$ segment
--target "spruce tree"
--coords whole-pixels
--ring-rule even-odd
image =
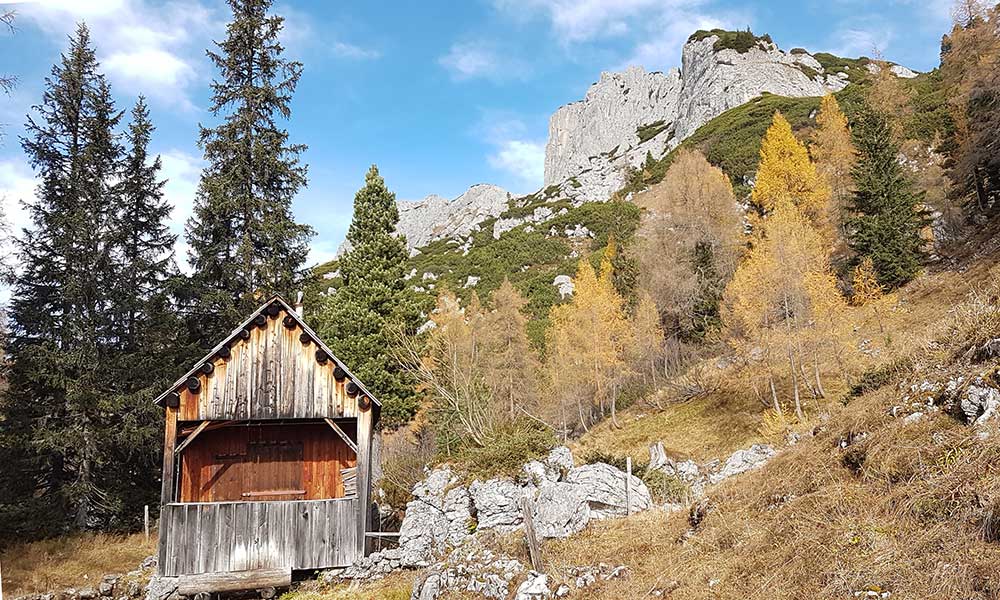
[[[211,113],[223,121],[215,127],[201,129],[199,142],[208,165],[202,173],[193,215],[185,228],[194,272],[191,288],[186,292],[194,315],[193,329],[205,344],[211,344],[266,295],[292,292],[307,254],[311,227],[296,223],[291,212],[292,199],[306,183],[307,168],[298,159],[306,146],[289,142],[288,132],[277,125],[277,118],[290,118],[290,101],[302,71],[302,64],[282,57],[284,50],[278,39],[283,27],[283,17],[268,14],[272,0],[227,0],[234,14],[225,39],[207,53],[221,75],[213,84]]]
[[[374,164],[366,175],[365,184],[355,196],[353,219],[346,236],[351,248],[338,262],[344,285],[324,300],[317,317],[319,334],[329,343],[334,353],[345,362],[383,403],[382,421],[389,426],[405,423],[416,411],[416,400],[412,380],[397,362],[394,351],[396,334],[413,335],[419,323],[419,312],[404,280],[407,255],[405,240],[394,233],[399,219],[395,196],[387,187]]]
[[[131,120],[125,135],[126,149],[117,191],[118,206],[112,233],[115,250],[114,322],[117,355],[115,375],[117,393],[108,398],[121,421],[108,446],[115,459],[109,462],[120,474],[106,473],[106,481],[115,488],[111,498],[112,509],[121,525],[129,525],[122,518],[138,518],[137,506],[155,502],[158,482],[160,426],[161,413],[148,401],[177,374],[175,364],[180,357],[174,347],[177,336],[177,323],[169,291],[172,279],[176,276],[173,248],[176,238],[166,224],[172,208],[163,195],[164,180],[160,177],[161,161],[160,156],[150,157],[148,148],[154,128],[144,98],[140,96],[131,113]]]
[[[848,221],[849,244],[860,259],[870,258],[875,266],[879,283],[887,289],[893,289],[909,281],[916,275],[925,256],[921,231],[929,222],[926,210],[922,207],[923,193],[916,191],[912,182],[903,171],[898,159],[899,149],[888,117],[866,105],[859,113],[853,131],[854,143],[858,153],[858,159],[852,170],[855,186],[851,202],[852,215]]]
[[[70,47],[47,79],[42,103],[34,108],[37,118],[29,116],[22,145],[40,181],[34,202],[28,205],[32,226],[19,243],[18,252],[22,271],[14,285],[10,311],[12,326],[9,353],[12,363],[1,425],[5,439],[21,445],[9,450],[17,463],[4,465],[0,493],[5,494],[3,512],[16,516],[20,510],[40,511],[33,523],[58,527],[67,517],[78,527],[91,527],[106,515],[110,500],[98,474],[105,465],[106,445],[118,423],[105,394],[113,384],[109,376],[115,358],[111,291],[117,275],[112,268],[113,244],[109,237],[116,203],[112,194],[122,149],[115,129],[120,119],[104,77],[99,72],[87,27],[81,25],[70,41]]]

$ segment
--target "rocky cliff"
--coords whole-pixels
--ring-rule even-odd
[[[396,201],[400,218],[397,232],[405,236],[408,249],[413,250],[424,246],[436,240],[463,237],[478,229],[479,223],[489,218],[498,216],[507,209],[511,194],[501,187],[489,184],[476,184],[459,196],[451,200],[432,194],[419,201]],[[338,249],[338,256],[350,249],[350,244],[345,240]]]
[[[560,185],[573,197],[586,201],[603,200],[624,185],[628,167],[640,167],[648,152],[656,159],[673,148],[709,120],[764,93],[793,97],[818,96],[843,89],[849,82],[848,68],[841,66],[827,70],[816,57],[802,50],[783,52],[768,37],[752,38],[749,47],[728,47],[718,34],[698,32],[684,45],[680,69],[650,73],[639,67],[632,67],[622,73],[603,73],[582,100],[562,107],[551,117],[545,160],[545,186]]]

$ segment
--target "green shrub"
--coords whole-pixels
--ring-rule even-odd
[[[912,371],[914,365],[911,357],[903,357],[882,365],[870,368],[863,373],[857,382],[853,384],[849,392],[850,396],[855,397],[871,392],[896,381],[901,377]]]
[[[689,41],[700,41],[712,36],[719,37],[712,47],[716,51],[727,49],[735,50],[740,53],[745,53],[762,42],[772,43],[771,37],[767,34],[760,36],[756,36],[749,29],[742,31],[729,31],[721,29],[714,29],[710,30],[698,30],[689,37]]]
[[[664,120],[657,120],[659,121],[639,126],[636,131],[637,134],[641,143],[645,142],[653,138],[666,129],[668,125]]]
[[[461,443],[451,454],[441,456],[440,458],[454,463],[471,477],[486,478],[501,476],[515,476],[525,463],[541,458],[555,445],[556,439],[552,431],[530,420],[522,419],[508,423],[495,431],[488,443],[482,446]]]

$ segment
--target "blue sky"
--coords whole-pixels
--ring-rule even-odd
[[[769,33],[784,50],[797,46],[849,56],[871,55],[876,48],[885,58],[924,71],[937,65],[940,36],[948,28],[950,0],[800,0],[796,1],[664,0],[481,0],[361,1],[278,0],[274,10],[287,18],[284,40],[288,55],[306,64],[287,125],[293,141],[309,145],[310,184],[295,201],[296,218],[317,228],[311,262],[330,258],[350,222],[353,197],[369,164],[376,163],[400,199],[418,199],[432,193],[452,198],[474,183],[490,182],[522,194],[540,187],[548,117],[558,106],[581,98],[600,73],[636,63],[655,71],[679,65],[681,44],[694,29],[715,27],[746,28]],[[0,96],[0,121],[7,136],[0,143],[0,194],[16,230],[25,221],[16,201],[31,195],[35,181],[17,143],[27,111],[40,100],[42,83],[79,19],[87,22],[121,108],[129,108],[139,93],[147,95],[157,128],[152,149],[162,155],[169,199],[174,203],[173,225],[178,232],[190,210],[202,158],[195,143],[198,125],[217,122],[207,111],[209,83],[216,74],[203,51],[222,36],[229,15],[223,0],[49,0],[30,2],[0,1],[0,8],[17,10],[16,33],[0,32],[0,73],[16,74],[20,84],[10,97]]]

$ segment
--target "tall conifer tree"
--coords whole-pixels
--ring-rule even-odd
[[[318,316],[320,335],[329,342],[333,352],[347,364],[383,403],[383,421],[390,426],[404,422],[415,413],[416,404],[412,378],[399,366],[394,353],[394,331],[400,329],[407,334],[413,334],[419,322],[419,313],[404,280],[407,255],[405,240],[394,233],[399,219],[395,196],[387,187],[374,164],[366,174],[365,185],[355,196],[353,220],[346,236],[352,248],[341,258],[339,266],[344,285],[325,300]]]
[[[29,499],[6,498],[4,509],[25,508],[53,516],[51,524],[58,526],[65,514],[78,527],[91,527],[109,508],[108,495],[98,475],[105,455],[103,444],[117,424],[103,392],[108,389],[108,368],[115,357],[111,291],[117,275],[112,268],[113,243],[109,237],[116,203],[112,197],[121,151],[115,128],[121,116],[116,110],[106,81],[99,72],[88,29],[81,24],[70,42],[70,47],[47,79],[42,103],[33,108],[38,117],[29,116],[22,145],[40,181],[35,200],[28,208],[32,224],[18,245],[22,272],[15,284],[11,303],[12,335],[9,352],[13,362],[2,424],[5,438],[24,445],[13,453],[19,463],[6,465],[0,494],[30,493]]]
[[[867,106],[860,111],[853,130],[854,142],[859,157],[852,171],[856,185],[851,202],[852,215],[848,221],[849,243],[860,259],[871,258],[878,275],[878,282],[887,289],[895,288],[907,282],[916,275],[925,256],[920,232],[929,222],[926,210],[922,208],[923,192],[917,192],[898,161],[899,145],[892,131],[892,126],[885,115]]]
[[[283,18],[270,14],[271,0],[227,0],[234,14],[225,39],[207,53],[221,75],[213,84],[211,113],[223,120],[218,126],[201,129],[200,142],[208,166],[203,171],[193,215],[186,229],[194,275],[190,298],[195,319],[194,326],[203,343],[211,344],[264,296],[277,292],[291,293],[306,257],[312,229],[294,221],[290,206],[293,198],[306,183],[307,168],[299,161],[305,145],[290,143],[288,132],[278,126],[277,118],[290,118],[290,101],[302,71],[302,64],[283,57],[284,50],[278,39],[283,27]]]

